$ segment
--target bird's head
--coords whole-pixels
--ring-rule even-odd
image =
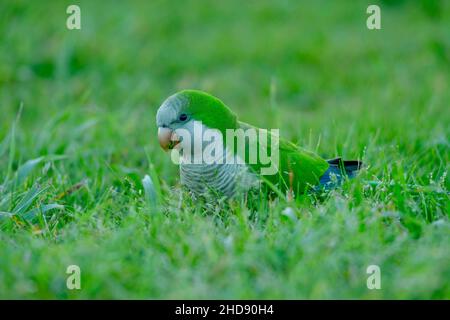
[[[184,129],[188,131],[193,135],[194,125],[196,122],[209,129],[218,129],[224,136],[226,129],[236,129],[238,124],[236,116],[222,101],[204,92],[196,90],[183,90],[171,96],[165,100],[159,108],[156,115],[156,122],[158,129],[158,137],[161,147],[165,150],[172,149],[178,146],[181,142],[176,134],[176,130],[180,129]]]

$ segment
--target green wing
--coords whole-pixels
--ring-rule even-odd
[[[309,186],[317,185],[321,176],[325,173],[329,166],[327,161],[314,153],[301,148],[290,142],[279,137],[279,164],[277,173],[269,175],[265,175],[263,178],[283,192],[291,190],[296,194],[300,194],[306,191]],[[262,168],[267,167],[261,164],[258,156],[258,162],[254,164],[247,162],[248,158],[248,150],[246,150],[246,162],[253,171],[260,175]],[[274,151],[271,146],[271,138],[269,138],[267,145],[258,142],[258,150],[261,148],[260,152],[269,152],[265,154],[270,154]],[[244,129],[253,128],[261,130],[243,122],[239,122],[240,128]]]

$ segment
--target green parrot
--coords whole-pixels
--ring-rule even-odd
[[[159,143],[164,150],[176,151],[178,156],[172,157],[180,167],[180,182],[194,195],[213,194],[229,198],[265,186],[269,192],[279,195],[293,197],[309,190],[328,189],[335,187],[346,177],[353,177],[362,165],[359,161],[344,161],[339,158],[327,160],[288,141],[279,137],[277,131],[257,128],[246,123],[239,121],[235,113],[219,99],[207,93],[196,90],[183,90],[167,98],[158,109],[156,116]]]

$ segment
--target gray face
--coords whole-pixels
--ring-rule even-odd
[[[158,127],[158,139],[161,146],[164,150],[172,149],[178,144],[182,142],[182,139],[180,139],[174,135],[175,130],[183,128],[191,131],[193,126],[193,122],[188,113],[186,112],[189,105],[189,100],[183,95],[179,94],[175,94],[166,99],[157,111],[156,119],[156,123]],[[181,143],[179,147],[184,147]]]
[[[192,158],[197,155],[201,155],[204,148],[207,142],[202,141],[201,136],[196,135],[194,128],[196,125],[200,127],[200,134],[206,130],[207,128],[192,118],[188,112],[189,102],[188,98],[180,94],[175,94],[166,99],[157,111],[156,120],[158,128],[158,139],[161,146],[164,150],[169,150],[176,147],[183,154],[190,153]],[[184,130],[182,135],[180,128]]]
[[[189,120],[189,115],[185,112],[187,108],[189,101],[185,96],[178,94],[174,94],[165,100],[158,110],[156,116],[156,123],[158,127],[163,128],[169,128],[173,130],[181,127],[185,123]],[[185,115],[187,117],[185,120]]]

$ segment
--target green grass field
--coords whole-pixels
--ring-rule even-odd
[[[228,298],[321,299],[450,298],[449,160],[450,156],[450,1],[380,1],[383,29],[371,32],[366,27],[368,1],[228,1],[213,3],[186,1],[169,4],[162,1],[76,1],[81,7],[82,30],[66,29],[66,7],[74,1],[1,1],[0,11],[0,298],[55,299],[114,298]],[[244,121],[266,128],[280,128],[280,135],[327,158],[338,156],[362,159],[368,166],[358,177],[320,199],[309,194],[287,204],[286,200],[263,201],[257,210],[239,202],[195,204],[179,186],[178,169],[157,144],[155,114],[163,99],[184,87],[202,89],[222,98]],[[81,290],[66,289],[66,267],[77,264],[81,270]],[[381,270],[381,290],[369,290],[366,285],[368,265],[378,265]],[[145,192],[142,180],[147,174],[152,175],[156,189],[157,203]],[[381,181],[378,187],[369,186],[368,181]],[[294,214],[283,214],[288,206]]]

